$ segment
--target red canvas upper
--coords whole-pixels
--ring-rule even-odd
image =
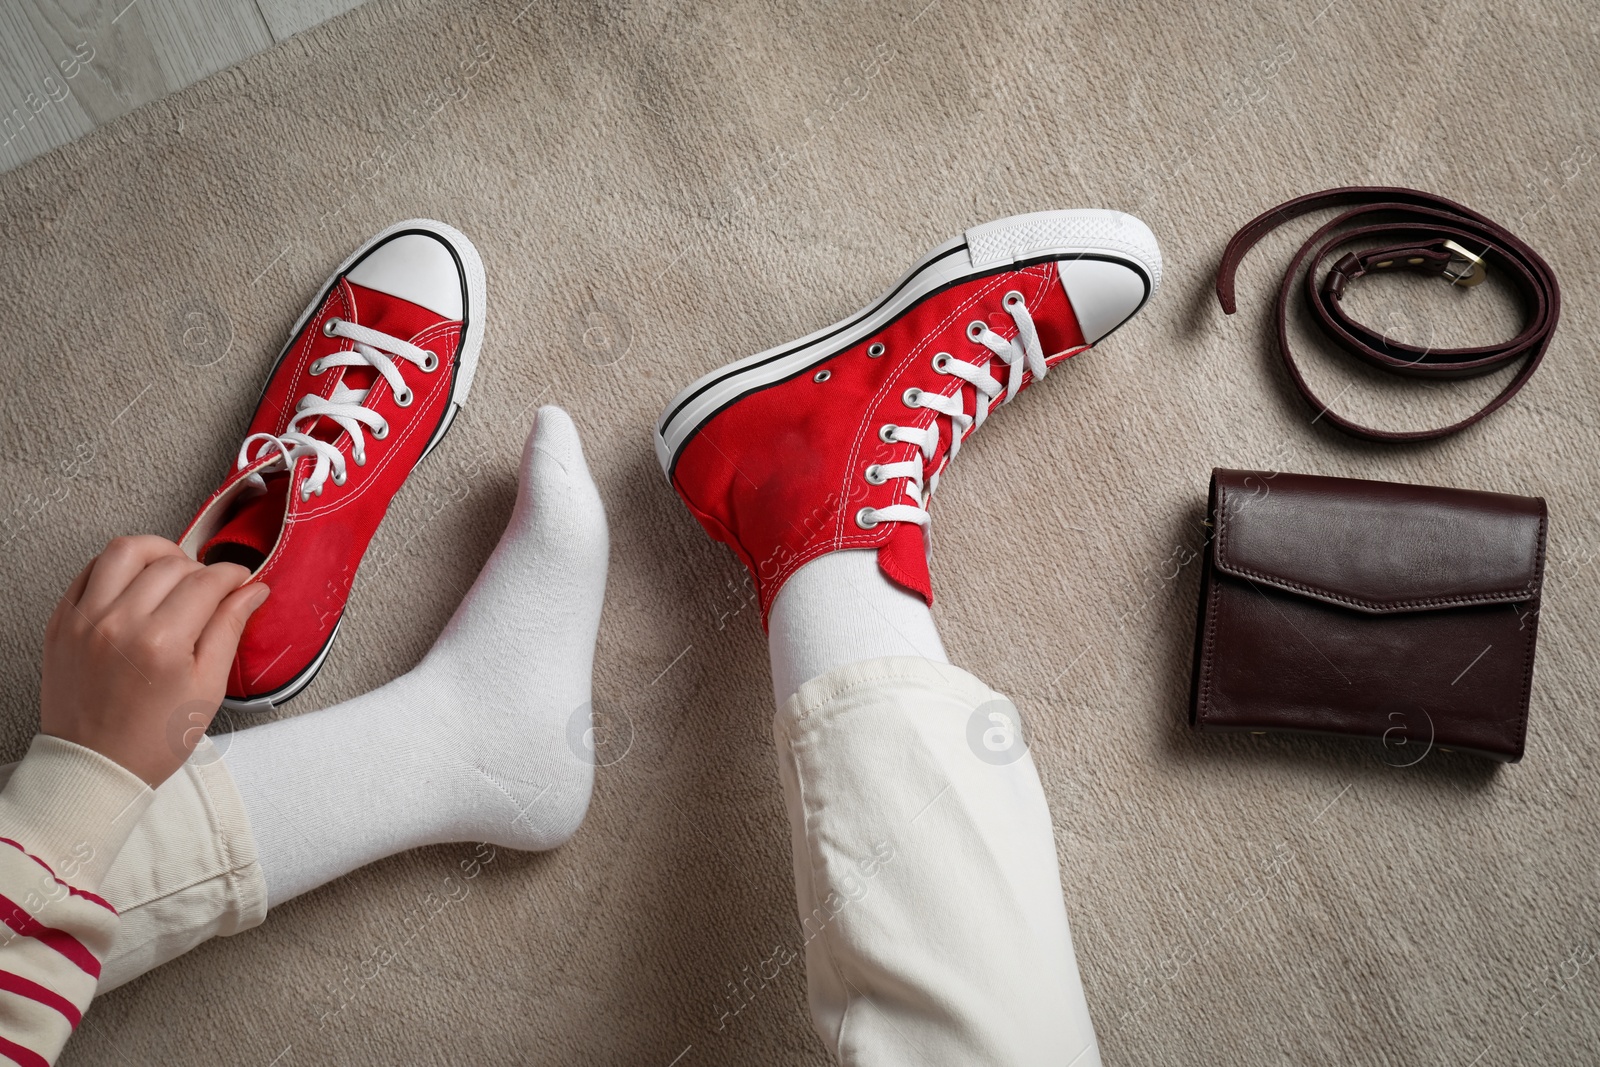
[[[780,587],[805,562],[835,550],[877,548],[879,567],[893,582],[933,602],[923,528],[915,523],[887,521],[865,530],[855,522],[858,510],[907,503],[903,477],[872,486],[863,477],[868,466],[906,460],[922,453],[915,443],[882,441],[878,429],[885,424],[920,427],[938,424],[941,436],[927,475],[943,469],[953,420],[932,410],[907,407],[901,397],[908,387],[948,396],[961,392],[967,414],[974,411],[974,389],[961,379],[934,371],[932,357],[943,351],[970,363],[985,364],[992,354],[967,336],[967,324],[978,318],[1009,341],[1018,329],[1003,305],[1003,295],[1014,289],[1023,295],[1051,365],[1085,349],[1084,338],[1052,261],[973,279],[926,298],[881,331],[855,343],[791,379],[742,397],[707,421],[683,446],[671,474],[674,487],[711,536],[730,545],[752,574],[764,620]],[[994,358],[989,372],[1003,383],[1008,380],[1005,364]],[[881,341],[885,355],[871,359],[868,348]],[[1022,389],[1032,382],[1032,374],[1023,375]]]
[[[300,424],[300,430],[336,445],[346,458],[347,480],[342,487],[330,479],[306,501],[298,491],[314,467],[314,458],[302,455],[285,474],[270,448],[244,470],[231,471],[197,514],[180,540],[187,546],[200,523],[217,531],[192,551],[203,561],[221,545],[245,546],[268,556],[254,576],[272,588],[272,595],[246,625],[228,681],[228,698],[242,701],[285,687],[317,659],[341,616],[356,569],[391,500],[423,454],[449,407],[462,326],[415,304],[339,279],[285,352],[245,433],[284,434],[302,396],[328,397],[339,383],[370,390],[363,404],[388,420],[389,432],[383,441],[365,433],[365,466],[353,462],[350,436],[328,418]],[[437,353],[440,364],[431,374],[406,361],[397,365],[415,400],[404,409],[394,401],[389,384],[370,367],[334,367],[314,376],[309,369],[316,358],[355,347],[349,339],[326,336],[322,326],[331,316],[372,328]],[[277,466],[280,472],[266,474],[267,496],[254,496],[239,484],[258,471]]]

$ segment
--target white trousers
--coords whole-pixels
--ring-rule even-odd
[[[1031,758],[1019,743],[1015,707],[965,671],[915,657],[859,661],[808,682],[777,713],[773,729],[790,824],[812,1021],[826,1045],[846,1067],[929,1065],[1098,1067],[1100,1060],[1071,942],[1048,807]]]
[[[776,751],[792,832],[795,881],[812,1020],[825,1045],[845,1066],[1098,1067],[1100,1060],[1074,956],[1061,889],[1050,816],[1032,758],[1015,742],[1015,708],[967,672],[918,658],[888,658],[854,663],[806,683],[774,717]],[[238,933],[264,921],[267,894],[249,823],[228,769],[205,740],[188,763],[165,784],[117,860],[102,890],[123,918],[98,991],[106,992],[216,936]],[[782,946],[761,967],[761,981],[771,980],[798,955]],[[744,1004],[732,997],[722,1024]]]
[[[110,957],[104,962],[96,995],[110,991],[212,938],[241,932],[263,923],[267,910],[266,884],[256,857],[255,842],[240,795],[227,768],[209,738],[203,738],[187,762],[156,791],[157,795],[119,854],[99,892],[116,907],[120,918]],[[0,789],[4,786],[16,764],[0,767]]]

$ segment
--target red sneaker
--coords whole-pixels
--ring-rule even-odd
[[[415,466],[444,436],[470,389],[484,330],[484,271],[476,250],[462,233],[437,221],[413,220],[385,229],[343,263],[297,322],[270,376],[239,453],[236,467],[200,509],[178,542],[189,556],[206,563],[230,561],[248,566],[274,593],[246,625],[229,678],[226,706],[259,710],[286,702],[310,682],[331,648],[357,567],[391,500]]]
[[[880,569],[892,580],[932,602],[925,535],[929,497],[966,436],[1051,366],[1098,343],[1144,305],[1160,283],[1160,252],[1148,226],[1128,214],[1100,209],[1026,214],[981,225],[930,253],[878,302],[840,324],[712,371],[678,395],[658,422],[655,439],[659,461],[675,489],[711,536],[730,545],[753,575],[764,620],[782,583],[807,561],[838,549],[877,548]]]

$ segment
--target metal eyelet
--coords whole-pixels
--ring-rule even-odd
[[[420,368],[426,373],[432,373],[439,365],[439,358],[436,352],[429,350],[426,353],[426,358]]]
[[[916,407],[920,406],[918,402],[922,395],[923,391],[915,387],[911,387],[904,391],[902,398],[903,403],[908,407]]]
[[[414,399],[414,394],[412,390],[408,388],[400,392],[393,394],[393,398],[397,406],[404,408],[411,406]]]
[[[988,327],[986,322],[982,320],[974,320],[967,326],[967,334],[970,339],[976,341]]]
[[[884,355],[886,350],[885,345],[880,341],[869,346],[867,350],[867,354],[869,358],[878,358]]]
[[[813,381],[817,383],[822,383],[828,381],[832,376],[830,370],[825,369],[817,372],[813,377]]]
[[[314,376],[319,375],[324,371],[324,365],[323,360],[319,358],[313,361],[308,368],[310,375]]]
[[[336,472],[332,475],[332,480],[336,487],[341,487],[346,484],[347,475],[344,471]]]
[[[856,512],[855,521],[858,526],[863,529],[871,529],[877,525],[878,521],[875,517],[875,509],[869,507],[865,507]]]
[[[387,438],[389,431],[389,425],[386,420],[381,426],[372,429],[372,435],[375,440],[383,441]]]
[[[880,485],[887,481],[879,464],[873,464],[866,468],[864,474],[864,478],[867,483],[873,485]]]
[[[302,485],[299,494],[302,501],[303,502],[309,501],[311,494],[310,488],[306,485]]]
[[[880,428],[879,435],[880,439],[887,443],[895,443],[897,440],[897,431],[898,427],[894,424],[885,424]]]
[[[1003,299],[1004,306],[1008,309],[1016,307],[1024,302],[1023,294],[1015,290],[1006,293]]]
[[[357,466],[365,466],[366,460],[366,454],[364,450],[352,453],[352,457]]]
[[[940,352],[933,357],[932,366],[935,371],[942,374],[949,374],[948,367],[953,358],[948,352]]]
[[[333,330],[343,321],[333,316],[324,322],[322,329],[324,335],[330,337],[334,336]]]

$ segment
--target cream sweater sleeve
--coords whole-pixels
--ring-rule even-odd
[[[0,1055],[26,1067],[43,1067],[54,1062],[90,1003],[116,928],[118,914],[96,891],[155,794],[143,781],[107,757],[62,739],[39,734],[0,795],[0,1001]]]

